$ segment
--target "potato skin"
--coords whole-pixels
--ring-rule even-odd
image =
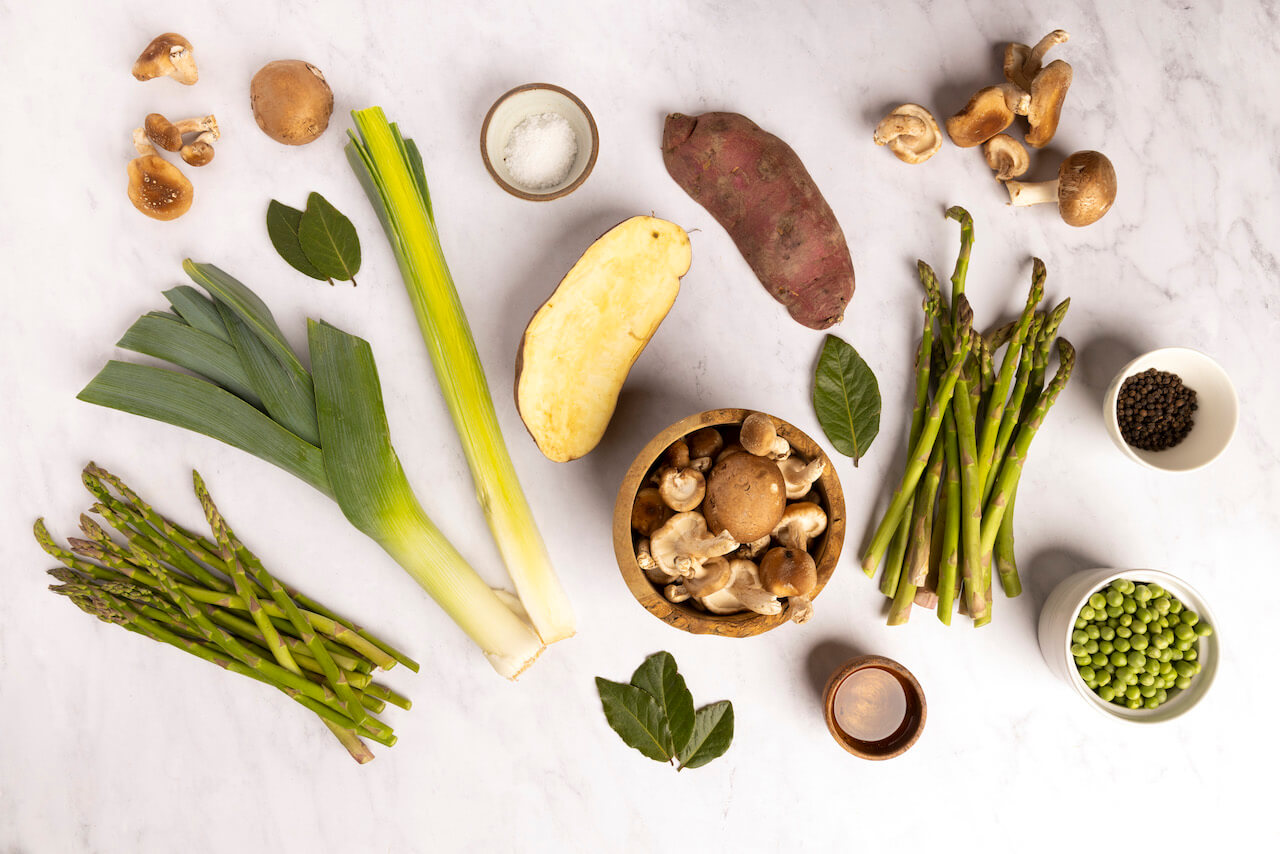
[[[783,141],[740,114],[715,112],[693,117],[677,113],[667,115],[662,146],[665,165],[673,179],[726,229],[767,291],[787,308],[794,320],[812,329],[825,329],[841,321],[855,286],[852,259],[838,221],[795,152]]]

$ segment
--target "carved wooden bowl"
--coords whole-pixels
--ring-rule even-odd
[[[734,431],[753,410],[739,409],[716,409],[689,416],[662,431],[649,442],[634,460],[622,482],[614,512],[613,535],[616,558],[623,577],[632,595],[652,614],[672,626],[696,634],[712,634],[729,637],[747,637],[763,633],[789,621],[789,607],[777,615],[762,615],[749,611],[726,615],[711,614],[692,602],[672,603],[648,579],[637,563],[636,544],[638,537],[630,526],[635,498],[671,444],[704,427],[713,426],[720,428],[727,444],[735,439]],[[832,462],[813,439],[789,423],[770,415],[777,431],[806,461],[821,457],[826,463],[823,473],[814,487],[828,516],[828,527],[811,550],[817,567],[818,584],[809,598],[815,599],[831,577],[839,557],[845,533],[845,510],[842,490]]]

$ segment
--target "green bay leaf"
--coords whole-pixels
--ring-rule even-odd
[[[610,725],[626,744],[652,759],[665,762],[673,758],[672,737],[665,718],[656,700],[647,692],[629,684],[618,683],[598,677],[596,683],[606,718]]]
[[[734,718],[732,704],[728,701],[719,701],[698,709],[695,716],[693,733],[684,750],[679,753],[680,766],[678,770],[700,767],[723,755],[731,744],[734,731]]]
[[[311,262],[303,250],[299,234],[303,211],[285,205],[275,200],[271,200],[268,207],[266,221],[269,239],[279,255],[296,270],[311,278],[323,281],[327,280],[328,276],[321,274],[316,265]]]
[[[671,738],[672,753],[678,754],[684,749],[693,733],[695,718],[693,699],[683,677],[679,674],[675,660],[669,652],[662,651],[649,656],[635,672],[630,683],[653,697],[666,718]]]
[[[358,236],[352,223],[317,192],[313,192],[309,195],[306,209],[303,213],[298,228],[298,235],[303,253],[324,278],[353,281],[361,265],[361,254]]]
[[[869,367],[852,346],[836,336],[827,334],[814,377],[813,402],[818,420],[824,432],[837,451],[852,458],[856,466],[878,433],[881,407],[881,399],[877,379]]]

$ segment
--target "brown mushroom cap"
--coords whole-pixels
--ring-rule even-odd
[[[1065,98],[1073,77],[1072,66],[1061,60],[1055,60],[1038,73],[1032,82],[1031,101],[1027,114],[1030,130],[1025,136],[1026,143],[1038,149],[1049,143],[1056,132]]]
[[[1061,217],[1068,225],[1082,227],[1097,221],[1109,211],[1115,199],[1117,191],[1116,173],[1110,160],[1100,152],[1088,150],[1073,153],[1065,159],[1059,169],[1058,196]]]
[[[213,137],[212,133],[207,132],[202,134],[190,143],[182,146],[180,150],[180,155],[184,161],[190,165],[198,167],[206,165],[214,158],[215,151],[211,143]]]
[[[182,135],[178,128],[160,113],[150,113],[145,117],[144,126],[147,138],[156,145],[167,151],[179,151],[182,147]]]
[[[724,441],[720,432],[714,427],[704,427],[689,435],[686,439],[686,443],[689,455],[694,458],[713,457],[724,447]]]
[[[1040,71],[1044,55],[1053,47],[1069,40],[1069,35],[1066,31],[1059,29],[1049,33],[1036,44],[1034,48],[1018,43],[1009,43],[1005,51],[1003,67],[1005,77],[1012,83],[1027,91],[1031,90],[1033,80]]]
[[[997,86],[986,87],[975,94],[961,111],[945,121],[947,133],[958,147],[973,147],[979,145],[1007,128],[1017,115],[1025,114],[1030,105],[1030,95],[1015,85],[1005,83]]]
[[[817,584],[817,573],[815,561],[807,552],[779,546],[769,550],[760,561],[759,568],[760,581],[764,589],[773,595],[781,597],[807,596]]]
[[[141,53],[132,68],[132,73],[136,80],[144,81],[163,76],[169,76],[185,85],[192,85],[198,81],[198,75],[192,46],[184,37],[176,33],[164,33],[154,38]]]
[[[632,528],[641,535],[648,537],[664,523],[671,514],[670,510],[663,501],[657,488],[647,487],[639,490],[633,505],[631,519]]]
[[[724,458],[713,467],[708,475],[703,510],[709,529],[714,532],[726,531],[739,543],[748,543],[770,534],[781,518],[786,506],[784,479],[776,464],[768,459],[747,453],[736,453]]]
[[[152,218],[165,221],[178,218],[190,209],[193,199],[193,186],[177,167],[155,154],[146,154],[135,158],[127,164],[129,199],[138,210]]]
[[[299,145],[311,142],[326,130],[333,107],[333,94],[322,73],[318,68],[302,60],[277,60],[267,64],[254,75],[250,88],[250,103],[257,124],[269,137],[282,144]]]

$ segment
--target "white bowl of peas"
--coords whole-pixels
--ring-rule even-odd
[[[1139,723],[1157,723],[1181,716],[1197,703],[1209,689],[1217,669],[1219,647],[1217,625],[1204,600],[1196,590],[1169,573],[1146,569],[1096,569],[1069,576],[1051,592],[1040,614],[1038,632],[1041,649],[1048,665],[1091,705],[1109,716]]]

